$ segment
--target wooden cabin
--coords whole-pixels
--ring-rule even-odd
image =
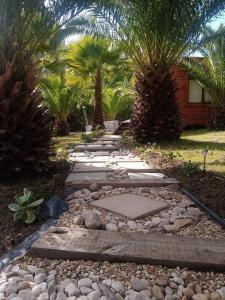
[[[174,67],[174,73],[176,78],[177,84],[177,99],[179,106],[181,117],[183,120],[185,126],[195,126],[193,125],[203,126],[207,125],[209,121],[211,112],[211,98],[207,92],[203,87],[200,82],[197,81],[188,74],[187,71],[179,67]]]

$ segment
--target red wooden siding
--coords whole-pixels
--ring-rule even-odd
[[[206,125],[209,121],[211,108],[211,104],[209,103],[190,103],[188,102],[189,78],[188,74],[185,70],[178,67],[175,67],[173,71],[175,75],[178,89],[176,94],[181,116],[185,125]]]

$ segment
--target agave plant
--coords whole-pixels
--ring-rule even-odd
[[[200,44],[199,50],[203,56],[203,59],[198,60],[191,58],[189,60],[185,59],[183,63],[189,73],[193,75],[204,87],[212,98],[212,115],[210,125],[213,129],[221,130],[225,130],[225,26],[221,26],[217,30],[213,30],[210,26],[204,28]]]
[[[178,138],[182,130],[178,107],[176,101],[176,85],[172,70],[175,64],[180,61],[182,56],[186,51],[190,44],[194,44],[198,42],[202,27],[206,23],[221,10],[225,9],[225,2],[220,0],[197,0],[193,1],[187,0],[174,0],[170,1],[148,0],[102,0],[100,5],[95,8],[94,13],[95,17],[85,21],[83,28],[84,32],[97,34],[109,37],[120,42],[127,54],[132,60],[135,68],[136,85],[135,85],[137,96],[131,123],[134,136],[141,143],[156,141],[174,140]],[[82,32],[82,25],[80,29]]]
[[[26,224],[30,224],[34,222],[35,221],[38,214],[38,209],[43,202],[44,200],[45,199],[41,199],[33,201],[31,191],[25,188],[24,189],[24,194],[21,196],[16,195],[15,197],[16,203],[9,204],[9,209],[14,212],[14,221],[24,220]]]

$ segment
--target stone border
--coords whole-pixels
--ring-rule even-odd
[[[14,248],[5,254],[1,257],[0,258],[0,272],[16,258],[24,256],[30,249],[32,245],[50,226],[54,225],[57,219],[51,218],[45,222],[45,223],[40,226],[40,228],[29,236]]]

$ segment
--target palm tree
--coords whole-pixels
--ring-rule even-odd
[[[60,136],[64,136],[68,135],[70,130],[68,122],[68,117],[75,105],[76,100],[78,95],[78,89],[74,86],[70,86],[66,84],[64,76],[51,76],[43,79],[39,85],[45,101],[47,106],[48,106],[50,115],[54,117],[55,126],[54,127],[55,131],[55,135]]]
[[[81,77],[86,80],[91,80],[94,85],[95,94],[94,99],[93,125],[93,129],[97,128],[104,128],[104,123],[102,101],[103,77],[105,73],[109,72],[113,72],[114,66],[121,62],[122,65],[122,59],[120,59],[121,52],[118,48],[113,45],[109,40],[100,38],[99,39],[95,39],[89,36],[86,36],[79,42],[70,46],[68,52],[68,65],[74,69],[75,74]]]
[[[1,176],[13,174],[27,170],[36,170],[41,171],[46,164],[51,146],[50,139],[52,135],[49,125],[49,119],[46,108],[42,103],[42,98],[36,87],[37,81],[36,74],[36,70],[40,58],[43,52],[48,50],[57,33],[70,19],[74,17],[91,2],[92,1],[79,1],[75,3],[71,0],[51,0],[47,1],[43,0],[22,0],[18,1],[12,0],[2,0],[0,7],[0,162]]]
[[[202,36],[199,50],[203,56],[203,58],[198,60],[190,58],[189,60],[184,60],[184,65],[189,72],[203,85],[212,99],[212,108],[213,108],[211,121],[210,122],[210,126],[214,129],[221,130],[225,130],[225,26],[221,26],[216,30],[214,30],[210,27],[205,27]]]
[[[225,2],[220,0],[197,0],[193,1],[187,0],[167,0],[163,1],[153,0],[102,0],[102,5],[96,7],[94,11],[95,18],[86,20],[83,29],[80,25],[80,29],[89,34],[94,33],[109,37],[120,42],[127,54],[132,60],[135,67],[136,87],[137,96],[133,114],[131,120],[132,130],[135,138],[142,143],[154,141],[161,141],[177,139],[182,131],[178,107],[176,101],[176,88],[175,79],[171,72],[174,65],[179,62],[182,56],[191,44],[197,43],[203,25],[207,23],[213,16],[223,9],[225,9]]]
[[[106,120],[118,120],[123,121],[130,118],[134,102],[134,93],[130,86],[126,84],[122,85],[117,84],[119,85],[116,87],[109,87],[105,88],[103,95],[104,95],[103,106],[104,115]]]

